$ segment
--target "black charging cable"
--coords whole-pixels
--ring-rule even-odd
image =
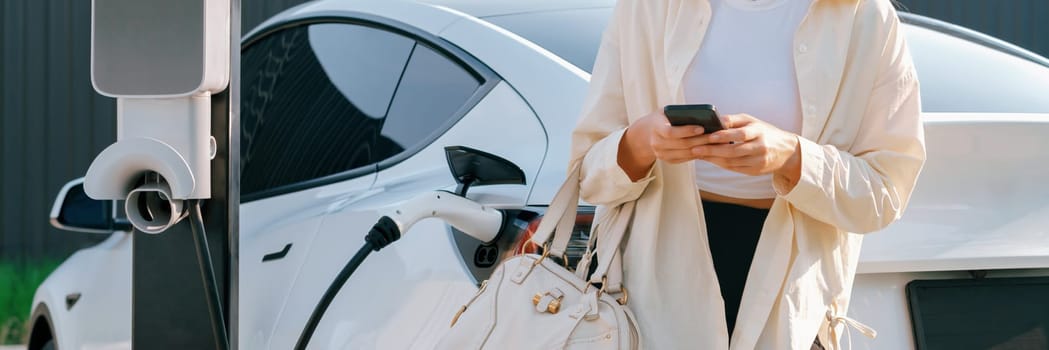
[[[189,214],[197,258],[208,304],[212,329],[218,343],[216,349],[229,350],[229,342],[226,325],[217,282],[215,276],[210,252],[206,238],[204,222],[202,217],[200,200],[192,200]]]
[[[329,286],[313,311],[295,346],[295,350],[305,350],[316,328],[327,309],[344,284],[371,252],[378,251],[397,240],[401,237],[401,233],[395,222],[387,216],[383,216],[370,230],[365,239],[365,243],[344,267]]]

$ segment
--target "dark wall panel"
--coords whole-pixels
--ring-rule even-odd
[[[24,73],[26,77],[23,82],[23,97],[25,101],[24,128],[22,132],[24,146],[27,150],[22,168],[26,180],[21,188],[25,212],[22,214],[28,219],[46,211],[44,194],[48,193],[46,186],[48,165],[63,162],[61,157],[54,162],[38,160],[47,159],[48,140],[47,135],[47,122],[48,112],[52,106],[47,102],[46,89],[49,70],[46,63],[49,56],[47,49],[47,33],[55,26],[47,21],[47,1],[29,1],[25,9],[26,24],[31,26],[37,23],[46,23],[40,30],[26,32],[26,36],[24,56],[27,63]],[[34,256],[40,254],[45,247],[47,233],[25,236],[28,245],[26,252]]]
[[[41,81],[44,85],[36,103],[41,103],[46,107],[38,113],[40,122],[34,125],[40,128],[37,132],[40,141],[37,145],[43,153],[43,159],[56,159],[62,161],[50,162],[41,162],[34,164],[37,171],[41,173],[39,187],[27,189],[35,193],[48,193],[57,189],[45,186],[60,184],[69,180],[67,174],[73,173],[72,156],[68,150],[74,129],[70,128],[72,119],[76,118],[71,108],[71,61],[68,55],[57,55],[52,53],[71,53],[71,3],[59,1],[39,1],[45,5],[41,17],[49,26],[43,34],[41,62],[45,63]],[[57,236],[53,234],[36,235],[33,249],[29,253],[35,256],[46,255],[46,247],[59,244],[58,239],[68,235]],[[30,202],[46,211],[53,199],[40,196],[33,196],[35,201]]]
[[[61,231],[48,225],[48,215],[57,192],[67,181],[84,175],[95,155],[116,140],[115,100],[94,93],[90,80],[90,1],[82,0],[0,0],[0,101],[0,248],[0,260],[16,261],[63,258],[77,249],[96,243],[107,236]],[[244,33],[281,10],[305,2],[290,0],[244,0],[242,19]]]
[[[26,155],[23,133],[24,129],[25,101],[22,91],[26,64],[24,58],[25,36],[25,9],[28,2],[20,1],[3,1],[5,19],[3,23],[4,50],[3,117],[0,129],[3,145],[3,182],[2,186],[3,204],[1,214],[4,224],[3,231],[4,256],[13,256],[21,253],[12,249],[23,248],[22,239],[30,234],[25,230],[23,217],[24,201],[22,188],[26,179],[23,171]]]
[[[51,204],[60,187],[67,181],[83,174],[94,155],[114,139],[113,101],[93,93],[88,79],[89,25],[89,1],[4,1],[1,14],[3,31],[2,38],[0,85],[4,97],[0,98],[0,131],[3,165],[0,189],[2,196],[0,219],[0,258],[11,260],[34,260],[44,257],[59,258],[80,247],[96,242],[104,236],[64,232],[53,229],[47,223]]]

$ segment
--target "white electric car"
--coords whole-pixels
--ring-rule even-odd
[[[316,349],[380,349],[429,348],[447,328],[452,315],[500,259],[521,250],[528,231],[565,177],[570,134],[579,113],[600,37],[614,2],[610,0],[493,0],[353,1],[321,0],[287,10],[251,31],[242,42],[242,201],[240,223],[238,343],[240,349],[291,349],[314,307],[340,269],[363,242],[363,237],[381,213],[417,194],[456,186],[445,157],[445,146],[464,146],[503,157],[523,172],[523,183],[471,187],[468,198],[503,210],[513,219],[493,244],[482,244],[438,220],[422,221],[396,243],[372,255],[348,281],[324,315],[310,343]],[[884,231],[867,235],[848,315],[878,330],[875,341],[856,334],[852,346],[869,349],[1046,349],[1049,328],[1049,61],[1009,44],[956,26],[904,13],[905,30],[920,76],[929,158],[905,217]],[[108,240],[70,256],[35,292],[30,349],[124,349],[131,345],[131,235],[108,230]],[[53,222],[70,229],[91,227],[83,223],[112,221],[105,211],[78,213],[74,198],[84,196],[74,181],[57,199]],[[581,215],[576,236],[584,240],[589,216]]]

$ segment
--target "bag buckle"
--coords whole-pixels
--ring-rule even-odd
[[[556,288],[545,292],[540,292],[535,294],[532,299],[533,305],[535,305],[538,312],[548,312],[552,314],[557,314],[560,310],[562,300],[564,295],[563,292]]]
[[[621,305],[626,305],[628,301],[629,296],[627,288],[625,286],[621,286],[622,297],[615,299]],[[607,276],[603,276],[601,283],[601,288],[597,292],[597,297],[599,297],[606,292],[607,280]],[[583,292],[586,293],[593,284],[589,280]]]
[[[542,248],[543,252],[538,259],[534,260],[533,267],[537,266],[550,255],[549,242],[543,244]],[[568,260],[567,253],[562,252],[561,257],[562,263],[561,265],[571,272],[572,269],[568,265]]]
[[[550,252],[549,248],[549,244],[548,242],[543,244],[542,248],[543,252],[538,259],[536,259],[533,263],[533,267],[537,266],[544,260],[549,256]]]

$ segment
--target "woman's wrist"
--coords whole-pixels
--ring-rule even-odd
[[[792,153],[781,167],[775,171],[775,176],[782,179],[787,191],[788,192],[793,189],[800,179],[801,169],[801,143],[799,137],[801,136],[794,135],[794,149]]]
[[[647,134],[642,125],[632,125],[626,129],[620,141],[617,160],[618,164],[633,182],[642,179],[649,172],[657,157],[648,145]]]

